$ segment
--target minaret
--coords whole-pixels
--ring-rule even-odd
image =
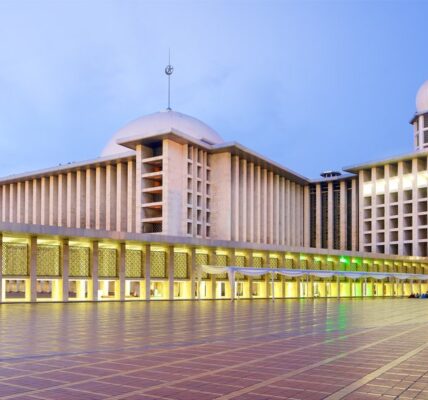
[[[428,79],[422,85],[418,91],[416,97],[416,112],[414,116],[410,122],[414,128],[414,147],[415,151],[419,151],[428,150]]]
[[[174,70],[173,66],[171,65],[170,56],[170,50],[169,53],[169,60],[168,64],[165,68],[165,74],[167,75],[168,79],[168,104],[167,111],[171,111],[171,100],[170,83],[170,79],[172,74]]]

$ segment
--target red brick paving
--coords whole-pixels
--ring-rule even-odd
[[[37,304],[0,305],[0,398],[20,400],[81,400],[116,399],[139,400],[209,400],[214,399],[265,400],[315,400],[428,399],[428,300],[409,299],[317,300],[238,301],[125,303]]]

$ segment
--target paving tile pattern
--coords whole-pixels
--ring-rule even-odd
[[[143,400],[208,400],[213,399],[262,400],[266,399],[315,400],[428,399],[428,300],[410,299],[372,299],[249,301],[155,302],[55,304],[22,304],[0,305],[0,399],[28,400],[44,399],[61,400],[112,399]]]

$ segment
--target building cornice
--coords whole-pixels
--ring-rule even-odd
[[[396,163],[402,161],[410,160],[416,158],[424,158],[428,157],[428,150],[423,150],[421,151],[413,152],[401,155],[395,156],[377,161],[368,162],[351,166],[345,167],[343,169],[344,171],[352,173],[357,173],[361,170],[384,165],[389,164]]]
[[[122,154],[112,156],[100,157],[95,159],[78,162],[72,162],[44,169],[12,175],[0,178],[0,184],[6,184],[24,180],[28,180],[40,178],[47,175],[51,175],[64,174],[68,172],[84,169],[115,164],[119,162],[123,162],[135,159],[135,153],[131,151],[126,151]]]
[[[317,248],[294,247],[233,241],[208,239],[175,236],[158,234],[145,234],[88,229],[83,229],[59,227],[30,224],[24,224],[0,222],[0,231],[4,236],[29,237],[33,236],[54,238],[55,239],[83,240],[106,242],[110,241],[145,244],[163,246],[208,247],[222,249],[236,249],[252,251],[278,252],[289,253],[303,253],[308,255],[329,256],[335,256],[339,257],[343,256],[367,259],[380,259],[393,261],[416,262],[424,262],[428,263],[428,257],[390,255],[374,253],[333,250]]]

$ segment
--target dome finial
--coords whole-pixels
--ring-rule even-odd
[[[170,102],[170,78],[174,70],[173,66],[171,65],[170,58],[170,48],[169,51],[169,59],[168,64],[165,68],[165,73],[168,77],[168,105],[167,110],[170,111],[171,111]]]

